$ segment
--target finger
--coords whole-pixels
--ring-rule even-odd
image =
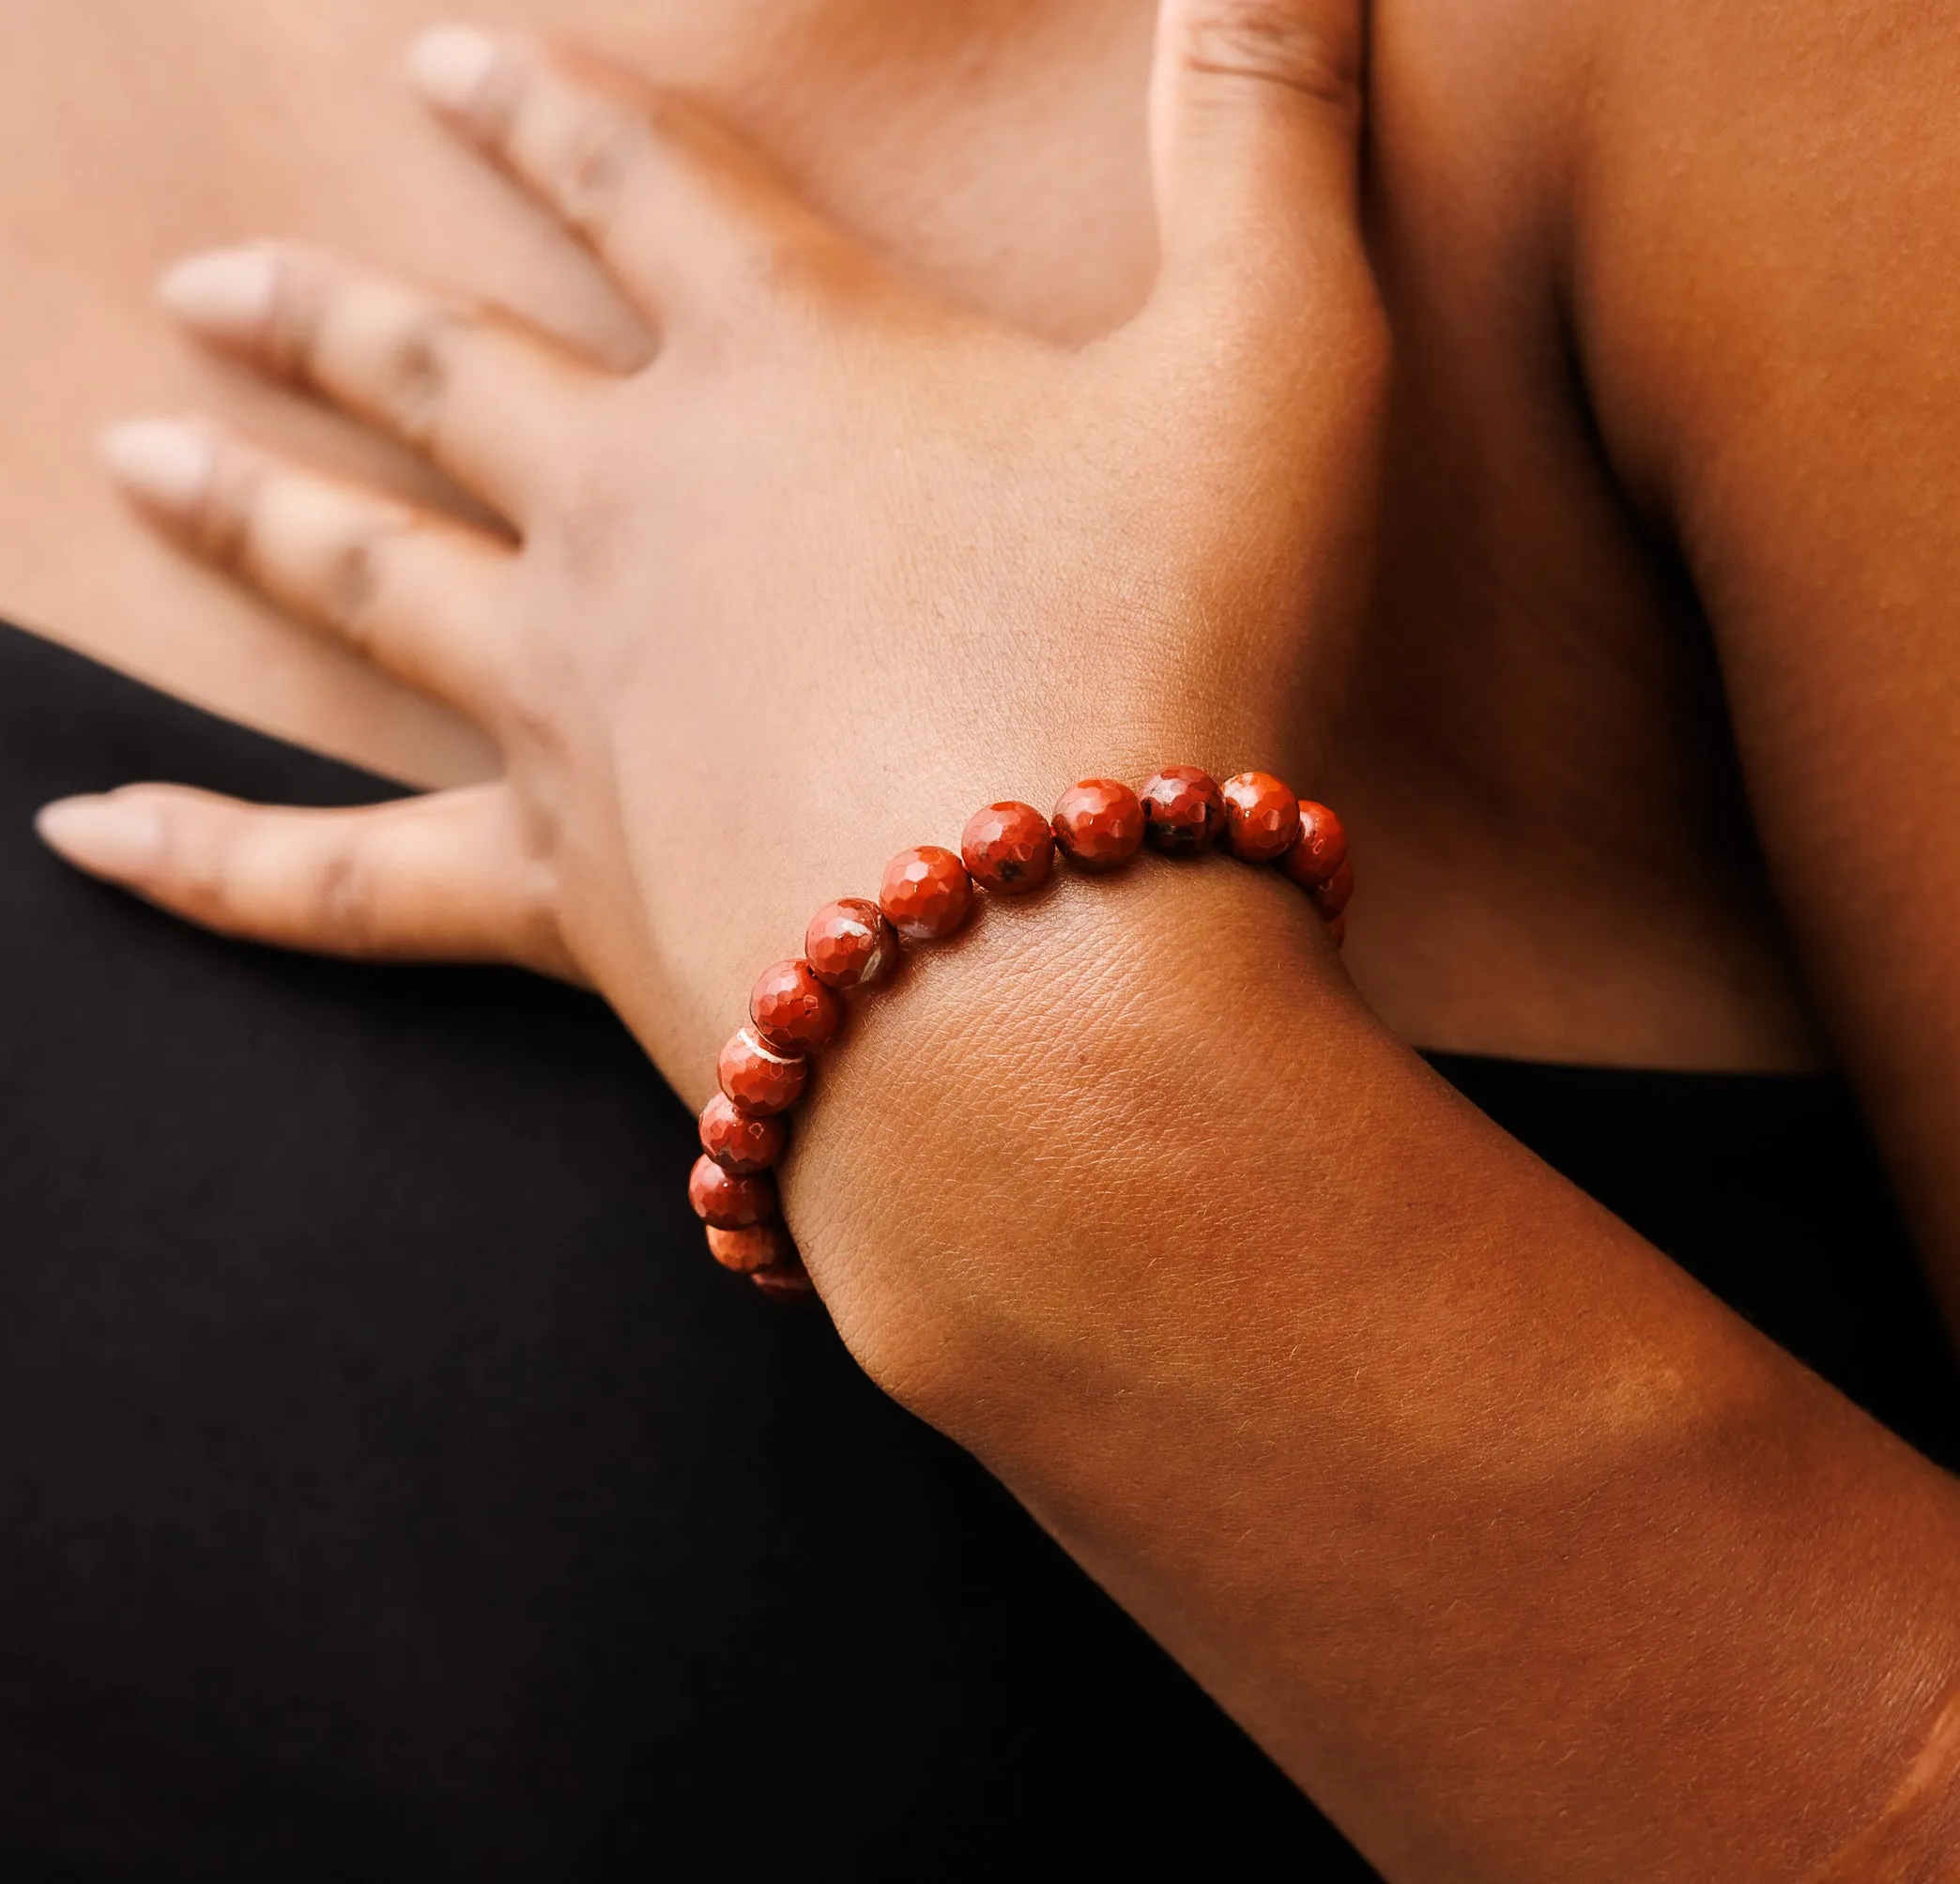
[[[772,253],[781,254],[797,244],[841,246],[842,237],[788,189],[758,154],[686,103],[636,87],[624,75],[589,76],[520,39],[452,25],[423,35],[411,54],[411,74],[427,100],[450,125],[504,169],[595,253],[629,299],[658,326],[712,300],[720,285]]]
[[[1298,321],[1303,289],[1330,268],[1345,268],[1359,260],[1357,162],[1361,118],[1362,20],[1359,0],[1163,0],[1152,88],[1152,150],[1166,292],[1196,294],[1260,319],[1278,314]]]
[[[535,865],[522,851],[507,791],[493,784],[349,811],[256,806],[188,788],[143,784],[103,795],[65,799],[44,808],[36,823],[42,839],[71,864],[209,930],[283,947],[365,959],[509,962],[576,979]]]
[[[104,458],[121,485],[199,559],[229,572],[292,615],[329,632],[405,682],[489,724],[509,692],[501,588],[513,554],[493,537],[375,491],[323,477],[227,437],[204,420],[136,421],[114,427],[103,438]]]
[[[555,417],[597,376],[562,351],[502,315],[342,264],[324,254],[297,247],[263,244],[194,255],[169,270],[158,289],[165,307],[198,336],[268,375],[299,383],[429,457],[460,485],[519,524],[541,454],[555,433]]]

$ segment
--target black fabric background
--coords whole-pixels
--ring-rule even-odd
[[[0,1876],[25,1879],[548,1879],[994,1876],[1008,1869],[1359,1880],[1373,1875],[1231,1724],[965,1457],[881,1399],[851,1365],[819,1310],[772,1306],[711,1265],[684,1201],[693,1123],[596,1002],[513,973],[347,968],[235,946],[192,932],[63,869],[30,836],[32,810],[53,795],[157,775],[288,803],[357,803],[389,787],[211,718],[12,629],[0,632]],[[1830,1082],[1599,1074],[1439,1060],[1447,1077],[1802,1354],[1943,1458],[1955,1453],[1953,1372],[1854,1112]]]

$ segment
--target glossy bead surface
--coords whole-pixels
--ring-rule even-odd
[[[752,1028],[743,1027],[722,1049],[717,1067],[721,1091],[745,1111],[761,1116],[778,1113],[792,1105],[803,1092],[809,1073],[807,1059],[775,1053],[762,1043]]]
[[[699,1137],[703,1151],[725,1170],[736,1175],[747,1175],[769,1168],[776,1162],[788,1136],[780,1116],[753,1114],[741,1110],[724,1094],[717,1094],[708,1103],[699,1117]]]
[[[1343,915],[1352,898],[1355,888],[1355,875],[1351,864],[1343,862],[1333,877],[1325,883],[1316,886],[1310,893],[1315,908],[1325,920],[1331,922]]]
[[[1280,858],[1280,869],[1293,881],[1309,891],[1332,878],[1347,859],[1347,837],[1340,819],[1331,809],[1313,801],[1299,801],[1299,829],[1296,843]]]
[[[709,1249],[716,1262],[729,1270],[747,1275],[778,1264],[791,1251],[789,1238],[779,1223],[762,1223],[742,1229],[725,1230],[709,1225],[706,1233]]]
[[[1123,783],[1106,779],[1088,779],[1072,786],[1059,798],[1050,820],[1053,834],[1064,853],[1079,867],[1093,871],[1115,869],[1131,861],[1142,844],[1145,823],[1142,804],[1137,794]]]
[[[779,1052],[792,1055],[816,1050],[830,1041],[843,1022],[846,1010],[841,997],[816,975],[808,963],[799,958],[774,963],[760,975],[752,989],[749,1012],[757,1033],[765,1045]]]
[[[1024,895],[1041,887],[1052,873],[1055,840],[1047,819],[1034,807],[1018,802],[1002,802],[984,808],[967,822],[961,837],[961,858],[972,880],[989,891],[1003,895]]]
[[[1226,814],[1224,799],[1217,782],[1197,767],[1172,766],[1164,768],[1146,783],[1140,795],[1146,819],[1145,841],[1152,849],[1174,856],[1197,856],[1210,850],[1223,830]]]
[[[939,846],[921,846],[900,852],[886,867],[880,883],[880,908],[900,935],[914,941],[937,940],[950,934],[963,923],[971,904],[972,880],[959,857]]]
[[[877,905],[865,898],[844,898],[827,905],[813,917],[805,935],[804,957],[816,976],[830,988],[844,990],[873,984],[886,973],[896,954],[896,936]]]
[[[1232,854],[1247,862],[1267,862],[1279,858],[1295,844],[1299,834],[1298,802],[1286,784],[1267,774],[1249,772],[1236,775],[1220,789],[1226,804],[1225,846]]]
[[[697,1214],[712,1228],[730,1231],[745,1229],[766,1221],[775,1214],[774,1184],[765,1172],[740,1177],[726,1171],[705,1155],[694,1165],[689,1181],[689,1200]]]
[[[800,1258],[792,1249],[781,1262],[751,1274],[749,1279],[763,1294],[775,1299],[791,1300],[805,1298],[814,1294],[814,1285]]]

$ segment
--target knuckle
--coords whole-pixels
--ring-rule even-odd
[[[309,385],[316,380],[314,366],[320,334],[337,290],[331,271],[322,261],[289,248],[271,249],[271,286],[266,303],[257,349],[268,360],[274,371],[290,379]]]
[[[266,481],[266,467],[253,452],[221,443],[214,445],[210,470],[198,499],[186,515],[186,528],[198,556],[216,566],[235,573],[244,570],[257,528]]]
[[[599,244],[620,221],[621,205],[635,176],[650,161],[651,139],[646,123],[623,110],[596,105],[580,113],[553,157],[542,181],[568,225],[590,241]]]
[[[453,380],[458,334],[474,321],[475,316],[453,308],[433,307],[411,315],[394,337],[383,360],[380,399],[390,422],[411,442],[423,447],[431,443],[440,423]]]
[[[234,915],[230,850],[214,821],[165,804],[159,819],[154,881],[163,900],[213,927],[228,927]]]
[[[312,914],[312,927],[322,941],[356,956],[371,952],[376,942],[375,884],[359,846],[345,842],[332,848],[317,864],[306,901]]]
[[[1359,109],[1361,54],[1358,36],[1315,16],[1327,9],[1287,0],[1196,0],[1186,22],[1183,56],[1190,69],[1214,76],[1281,86],[1314,102],[1352,112]]]
[[[321,611],[328,624],[358,651],[371,651],[379,603],[388,580],[393,547],[410,527],[406,517],[382,515],[361,524],[331,551],[323,577]]]

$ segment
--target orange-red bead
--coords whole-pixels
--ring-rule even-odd
[[[1310,893],[1315,908],[1325,920],[1331,922],[1342,916],[1352,898],[1355,887],[1355,874],[1351,864],[1344,861],[1333,877],[1325,883],[1316,886]]]
[[[1298,802],[1289,788],[1276,777],[1255,771],[1235,775],[1220,789],[1226,804],[1225,846],[1233,855],[1247,862],[1264,862],[1279,859],[1296,843],[1299,833]]]
[[[846,1012],[842,998],[817,976],[805,960],[790,959],[775,963],[759,976],[752,990],[749,1012],[757,1033],[766,1046],[781,1053],[793,1054],[811,1052],[826,1045],[842,1024]]]
[[[968,820],[961,837],[961,858],[972,880],[994,894],[1024,895],[1039,888],[1049,879],[1053,865],[1055,840],[1047,819],[1034,807],[1019,802],[1002,802],[987,807]]]
[[[964,920],[971,905],[972,881],[960,858],[939,846],[919,846],[901,852],[887,865],[880,883],[880,909],[900,935],[914,941],[935,940],[951,934]]]
[[[816,976],[830,988],[846,990],[873,984],[882,976],[896,957],[897,944],[894,931],[876,904],[864,898],[844,898],[827,905],[813,917],[805,935],[804,957]]]
[[[1071,787],[1060,797],[1051,819],[1051,829],[1064,854],[1081,869],[1111,870],[1132,860],[1142,842],[1146,819],[1138,794],[1118,781],[1089,778]]]
[[[773,1298],[787,1300],[805,1298],[814,1293],[814,1285],[799,1256],[792,1249],[778,1263],[752,1273],[749,1279],[763,1294]]]
[[[1300,800],[1298,840],[1280,858],[1280,868],[1293,881],[1309,891],[1333,878],[1347,859],[1347,838],[1339,816],[1325,805],[1309,800]]]
[[[1223,828],[1227,812],[1218,784],[1198,767],[1173,766],[1163,769],[1149,780],[1140,794],[1146,819],[1145,841],[1155,850],[1175,856],[1199,855],[1210,850]]]
[[[703,1151],[725,1170],[736,1175],[747,1175],[773,1166],[779,1156],[788,1134],[781,1118],[774,1115],[757,1115],[744,1111],[720,1092],[708,1101],[699,1117],[699,1137]]]
[[[1347,919],[1344,913],[1331,920],[1327,927],[1327,930],[1337,949],[1343,948],[1347,935]]]
[[[744,1111],[760,1116],[780,1112],[794,1103],[804,1091],[810,1065],[805,1058],[782,1054],[770,1049],[758,1036],[753,1028],[741,1028],[723,1049],[717,1065],[721,1091]]]
[[[732,1231],[749,1228],[772,1218],[775,1209],[774,1185],[766,1172],[738,1176],[727,1172],[705,1155],[697,1161],[690,1174],[689,1198],[695,1212],[713,1229]]]
[[[728,1231],[710,1225],[706,1233],[709,1248],[715,1261],[729,1270],[749,1275],[778,1264],[792,1253],[788,1236],[778,1223],[763,1223]]]

